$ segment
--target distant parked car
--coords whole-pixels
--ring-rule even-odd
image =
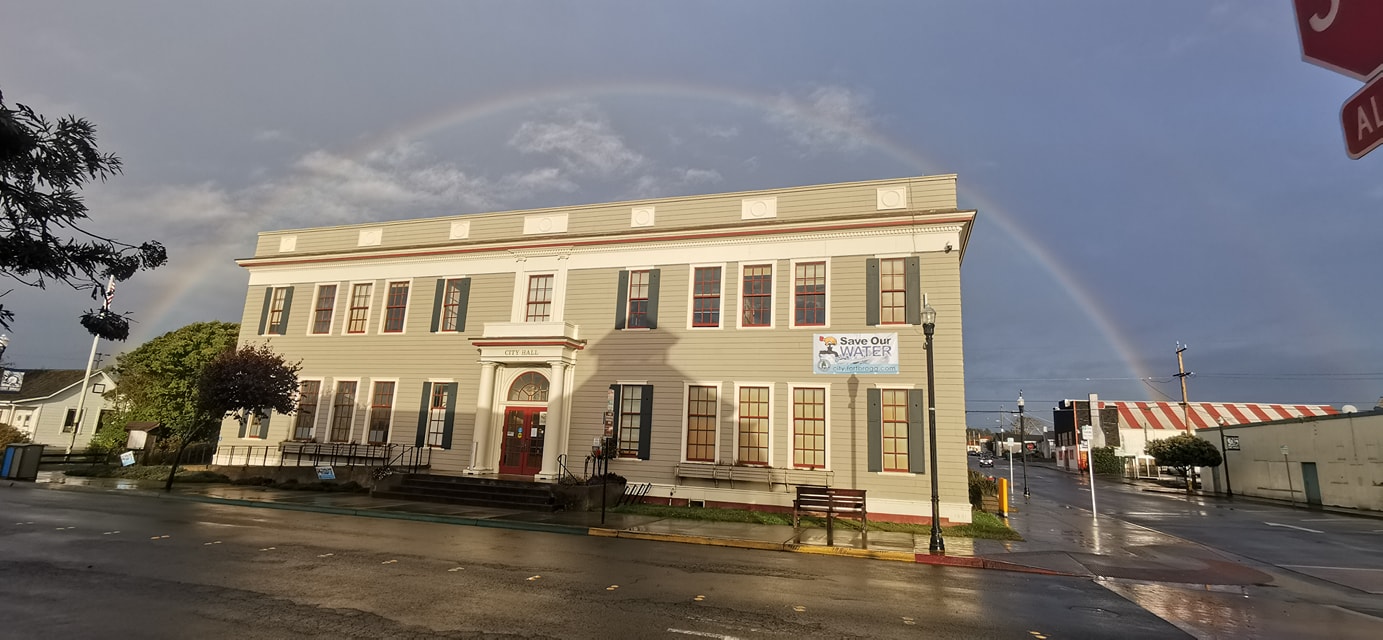
[[[979,451],[975,450],[969,450],[968,453],[969,456],[977,456],[979,455]]]

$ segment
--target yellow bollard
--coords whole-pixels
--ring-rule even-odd
[[[1008,478],[1000,478],[997,480],[999,491],[998,490],[999,508],[1001,517],[1007,518],[1009,507],[1009,501]]]

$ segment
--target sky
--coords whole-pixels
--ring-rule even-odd
[[[7,104],[24,103],[52,117],[74,113],[97,124],[100,148],[123,158],[124,174],[85,190],[93,230],[131,243],[159,240],[169,249],[169,265],[119,284],[113,308],[136,320],[127,343],[100,343],[101,360],[191,322],[240,319],[249,276],[233,261],[252,255],[256,233],[269,230],[947,173],[958,174],[961,207],[979,211],[962,270],[968,425],[996,427],[1023,393],[1028,414],[1044,419],[1061,399],[1180,400],[1176,348],[1184,343],[1190,401],[1375,405],[1383,394],[1379,239],[1383,236],[1383,151],[1350,161],[1340,132],[1340,106],[1362,83],[1303,61],[1290,0],[1064,1],[814,1],[350,2],[0,0],[0,88]],[[40,292],[15,285],[3,302],[17,313],[5,364],[18,368],[84,368],[92,341],[76,321],[92,298],[58,284]]]

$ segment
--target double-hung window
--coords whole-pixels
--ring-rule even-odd
[[[368,322],[372,292],[372,283],[357,283],[352,285],[350,297],[346,332],[350,334],[362,334],[366,332]]]
[[[338,381],[333,401],[330,434],[330,442],[350,442],[352,433],[358,382],[354,381]]]
[[[553,291],[555,276],[551,274],[529,275],[526,299],[525,322],[545,322],[550,320],[552,315]]]
[[[613,393],[616,408],[615,427],[618,440],[616,451],[619,458],[649,459],[651,446],[651,433],[653,386],[644,384],[614,384],[609,387]]]
[[[418,417],[417,437],[415,443],[419,448],[424,446],[445,449],[450,449],[452,445],[452,434],[454,426],[458,384],[454,382],[424,382],[422,389],[422,401]]]
[[[826,388],[797,387],[792,390],[793,429],[792,436],[792,467],[808,469],[824,469],[826,465]]]
[[[748,465],[769,465],[770,417],[771,395],[770,388],[766,386],[743,386],[738,388],[737,435],[736,463]]]
[[[827,280],[827,266],[824,261],[795,263],[794,268],[794,326],[802,327],[807,326],[821,327],[827,324],[826,318],[827,302],[826,296]]]
[[[615,329],[657,329],[658,301],[660,285],[660,269],[639,269],[619,272]]]
[[[872,472],[889,472],[926,473],[925,448],[925,434],[923,417],[924,393],[922,389],[890,389],[870,388],[867,393],[868,470]]]
[[[382,330],[383,333],[400,333],[404,331],[410,285],[406,280],[402,282],[388,282],[385,304],[384,322]]]
[[[692,313],[691,326],[699,328],[719,327],[721,318],[722,272],[722,267],[718,266],[694,267],[692,281]]]
[[[271,287],[266,290],[263,308],[260,320],[259,335],[285,335],[290,311],[293,291],[293,287]]]
[[[321,382],[317,380],[301,380],[294,419],[294,440],[309,441],[314,439],[314,430],[321,389]]]
[[[461,332],[465,331],[466,320],[471,278],[451,278],[437,280],[432,323],[432,332]]]
[[[317,294],[314,304],[312,333],[319,335],[330,334],[332,325],[337,293],[337,284],[323,284],[318,287]]]
[[[718,387],[706,385],[690,385],[687,390],[686,425],[686,460],[690,462],[715,462],[717,425]]]
[[[917,256],[888,258],[869,258],[866,262],[866,325],[873,326],[895,324],[921,324],[921,296],[920,261]]]
[[[367,443],[372,444],[383,444],[387,442],[391,423],[396,383],[392,381],[374,381],[368,423]]]
[[[747,265],[742,267],[741,308],[741,327],[772,327],[772,317],[773,266],[767,264]]]

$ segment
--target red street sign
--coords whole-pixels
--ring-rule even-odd
[[[1354,159],[1358,159],[1383,143],[1383,75],[1381,73],[1345,102],[1341,114],[1343,130],[1347,146],[1347,154]]]
[[[1378,0],[1294,0],[1296,15],[1302,46],[1302,57],[1306,61],[1364,81],[1383,69],[1383,3]]]

